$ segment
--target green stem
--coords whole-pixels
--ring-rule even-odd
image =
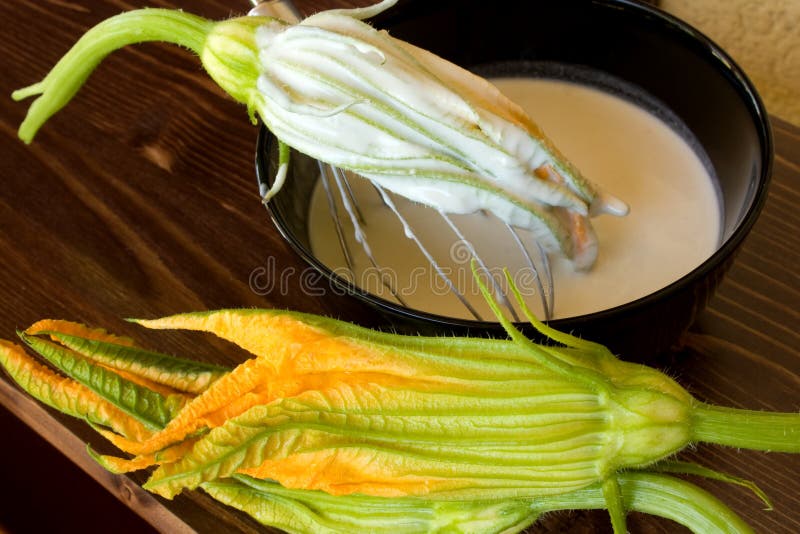
[[[623,497],[617,476],[612,476],[603,481],[601,487],[603,495],[610,516],[614,534],[624,534],[627,532],[626,519],[626,511],[623,501]]]
[[[686,481],[660,474],[633,472],[616,474],[625,508],[630,511],[640,512],[667,518],[685,526],[697,534],[748,534],[754,531],[731,509],[708,492]],[[603,492],[595,486],[565,494],[539,498],[534,504],[535,509],[542,512],[561,510],[592,509],[604,509],[607,505]]]
[[[33,102],[19,130],[19,137],[28,144],[45,121],[63,107],[74,95],[101,61],[110,53],[127,45],[151,41],[165,41],[186,47],[198,54],[202,51],[206,38],[214,23],[203,18],[176,10],[158,9],[141,9],[120,14],[104,21],[88,31],[56,65],[43,81],[13,92],[11,97],[18,100],[37,94],[42,95]]]
[[[692,440],[749,449],[758,450],[797,453],[800,452],[800,413],[776,413],[721,407],[700,403],[693,407],[692,422]]]

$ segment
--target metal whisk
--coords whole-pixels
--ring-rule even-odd
[[[463,247],[467,256],[474,259],[493,287],[496,296],[514,320],[520,320],[517,311],[507,297],[503,281],[498,279],[497,265],[491,266],[483,259],[473,238],[459,223],[466,216],[454,216],[432,208],[415,205],[375,184],[365,187],[355,187],[350,181],[365,179],[350,172],[319,163],[320,177],[328,212],[347,271],[354,281],[359,268],[353,246],[358,246],[369,264],[380,276],[380,283],[399,304],[407,306],[404,294],[396,285],[396,281],[385,273],[397,266],[383,264],[374,251],[375,247],[370,244],[371,229],[376,221],[382,228],[376,231],[378,239],[385,238],[385,225],[375,219],[385,217],[376,214],[378,210],[384,210],[398,219],[400,231],[416,248],[449,293],[455,296],[471,317],[477,320],[485,319],[470,301],[460,283],[453,279],[453,267],[442,265],[441,257],[448,251],[452,257],[453,246],[442,247],[440,234],[444,230],[450,234],[453,242]],[[470,217],[481,218],[480,224],[487,224],[505,234],[492,234],[492,240],[506,240],[515,246],[521,264],[525,266],[530,274],[529,281],[534,284],[545,318],[552,318],[554,287],[548,257],[541,245],[485,211]],[[361,208],[363,204],[381,206],[368,211]],[[420,211],[425,211],[430,214],[421,218]],[[529,245],[535,248],[532,254],[528,249]],[[416,225],[422,220],[425,224],[421,226]]]
[[[322,198],[331,221],[340,260],[318,257],[335,271],[363,289],[368,290],[359,281],[358,273],[367,268],[376,273],[381,291],[404,307],[409,307],[407,288],[398,287],[397,277],[389,274],[395,272],[396,266],[389,263],[376,252],[375,241],[386,239],[386,235],[375,229],[376,225],[382,227],[387,214],[391,214],[399,225],[399,230],[414,246],[437,281],[446,289],[446,293],[455,297],[471,319],[486,320],[468,297],[461,278],[454,280],[453,267],[442,265],[441,235],[444,228],[452,237],[451,243],[459,243],[469,258],[473,258],[491,286],[497,299],[515,321],[520,321],[519,313],[508,297],[502,274],[497,272],[502,265],[490,266],[482,257],[471,235],[462,228],[463,216],[455,216],[420,205],[411,206],[410,202],[351,172],[319,162],[319,185],[324,193]],[[554,298],[553,277],[548,257],[543,247],[523,231],[516,229],[485,211],[471,217],[480,217],[479,225],[487,224],[498,231],[491,236],[492,241],[502,240],[517,252],[516,264],[525,266],[527,277],[524,295],[538,295],[537,307],[545,320],[553,318]],[[290,0],[251,1],[254,7],[249,14],[273,16],[291,22],[300,20],[300,16]],[[428,210],[420,226],[419,210]],[[372,206],[370,210],[361,209],[364,205]],[[317,219],[316,224],[326,224]]]

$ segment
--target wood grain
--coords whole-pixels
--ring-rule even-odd
[[[0,97],[0,299],[0,338],[13,339],[16,331],[43,317],[65,318],[97,325],[144,340],[153,349],[234,365],[246,357],[223,342],[191,335],[146,333],[122,319],[127,316],[152,317],[190,310],[229,307],[283,307],[374,323],[372,312],[349,299],[328,295],[320,299],[309,290],[304,266],[271,225],[257,195],[252,164],[256,133],[243,108],[232,102],[205,77],[191,53],[172,47],[146,43],[109,56],[73,101],[44,127],[33,144],[25,146],[15,136],[27,106]],[[800,213],[800,129],[776,119],[773,123],[776,149],[773,181],[764,211],[715,297],[677,350],[654,361],[704,401],[747,408],[800,411]],[[4,378],[0,382],[0,401],[161,531],[264,532],[250,518],[217,504],[200,492],[187,492],[171,503],[156,499],[139,488],[143,476],[111,477],[88,458],[82,444],[97,439],[86,426],[43,407],[24,396]],[[0,3],[0,94],[38,80],[84,31],[109,15],[141,6],[182,7],[178,1],[60,0],[33,2],[15,0]],[[752,453],[702,446],[682,456],[754,481],[774,500],[775,510],[767,512],[748,491],[715,482],[697,481],[733,507],[761,533],[800,532],[800,457],[783,454]],[[536,526],[539,532],[609,532],[603,511],[550,514]],[[215,20],[246,11],[246,2],[197,0],[189,9]],[[253,289],[250,276],[276,265],[286,274],[286,287],[263,295]],[[677,532],[674,523],[633,513],[630,526],[632,532]],[[297,1],[303,11],[357,4],[337,0]]]

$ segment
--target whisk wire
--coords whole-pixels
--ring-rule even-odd
[[[496,280],[479,254],[473,244],[461,230],[445,212],[438,210],[440,215],[445,221],[458,238],[462,244],[466,246],[471,256],[478,264],[480,268],[488,277],[495,292],[496,297],[500,300],[501,304],[508,309],[515,321],[519,321],[519,317],[506,295],[501,289]]]
[[[378,274],[380,282],[401,305],[408,306],[395,284],[378,262],[367,238],[368,221],[359,205],[362,198],[355,194],[350,182],[350,172],[318,162],[321,183],[326,195],[329,213],[333,222],[338,242],[352,281],[356,283],[356,265],[343,223],[341,211],[335,199],[335,188],[352,226],[354,241],[359,244],[369,263]],[[533,283],[541,302],[544,320],[552,320],[554,311],[554,282],[548,256],[542,244],[534,239],[536,259],[526,245],[517,229],[507,223],[503,223],[517,247],[533,278]],[[470,302],[426,246],[420,236],[392,199],[390,194],[377,183],[370,182],[383,207],[391,211],[401,224],[406,237],[412,240],[449,292],[455,296],[475,320],[484,319]],[[471,240],[446,212],[438,210],[440,216],[487,276],[500,303],[507,309],[515,321],[519,321],[519,315]]]
[[[385,205],[392,211],[401,223],[404,229],[406,236],[413,241],[434,269],[439,277],[446,285],[450,292],[454,294],[464,306],[473,316],[476,320],[484,320],[481,316],[465,297],[458,289],[433,256],[424,245],[414,231],[411,225],[398,209],[386,191],[380,185],[374,184],[379,192]]]
[[[354,269],[354,264],[349,246],[344,234],[344,232],[336,203],[331,190],[330,179],[329,175],[327,171],[327,166],[320,162],[318,162],[320,173],[320,180],[326,195],[328,208],[333,222],[339,245],[344,257],[346,265],[353,281],[355,280]]]
[[[540,242],[536,241],[542,266],[541,271],[543,271],[547,282],[547,289],[545,289],[540,271],[517,231],[514,227],[506,223],[506,226],[521,252],[533,274],[534,278],[541,300],[542,307],[544,311],[544,320],[549,320],[553,317],[554,303],[554,295],[552,274],[547,254]]]
[[[394,284],[383,268],[377,262],[367,239],[363,226],[365,222],[357,201],[347,180],[346,173],[341,169],[320,164],[321,172],[327,175],[326,167],[331,170],[343,204],[352,224],[356,242],[360,244],[370,264],[377,274],[382,284],[401,305],[406,306],[408,305],[397,290]],[[332,216],[338,217],[338,210],[334,211],[330,212]],[[338,219],[335,223],[337,228],[341,228],[341,223]]]

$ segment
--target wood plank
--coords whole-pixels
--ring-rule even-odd
[[[256,129],[248,123],[245,110],[225,96],[204,76],[190,52],[149,43],[121,51],[109,57],[69,106],[55,116],[31,146],[21,144],[15,134],[27,105],[0,98],[0,286],[0,338],[13,339],[17,330],[43,317],[65,318],[105,327],[114,332],[135,337],[152,349],[229,365],[243,361],[247,355],[214,338],[194,334],[148,332],[122,319],[127,316],[155,317],[188,310],[233,307],[282,307],[376,323],[375,313],[353,300],[329,294],[320,299],[308,284],[306,267],[271,225],[257,198],[252,166]],[[773,119],[776,155],[770,194],[763,213],[717,293],[677,350],[647,362],[666,370],[702,400],[739,407],[800,411],[800,211],[800,128]],[[105,472],[85,453],[85,442],[97,440],[85,423],[64,417],[28,398],[4,377],[0,381],[0,402],[132,509],[163,532],[265,532],[249,517],[220,505],[198,490],[168,502],[141,490],[144,473],[116,477]],[[1,3],[0,20],[6,22],[0,36],[0,93],[9,95],[18,85],[36,81],[87,28],[116,12],[142,6],[176,7],[172,1],[85,0]],[[747,490],[707,481],[698,481],[742,514],[759,532],[800,532],[800,459],[797,455],[754,453],[702,446],[681,456],[755,481],[774,499],[776,509],[768,513]],[[550,514],[535,526],[537,532],[610,532],[604,511]],[[196,0],[191,11],[217,19],[248,9],[244,1]],[[677,532],[674,523],[633,513],[632,532]],[[253,286],[252,275],[268,270],[287,283],[264,295]],[[297,0],[305,13],[333,6],[366,5],[369,1]]]

